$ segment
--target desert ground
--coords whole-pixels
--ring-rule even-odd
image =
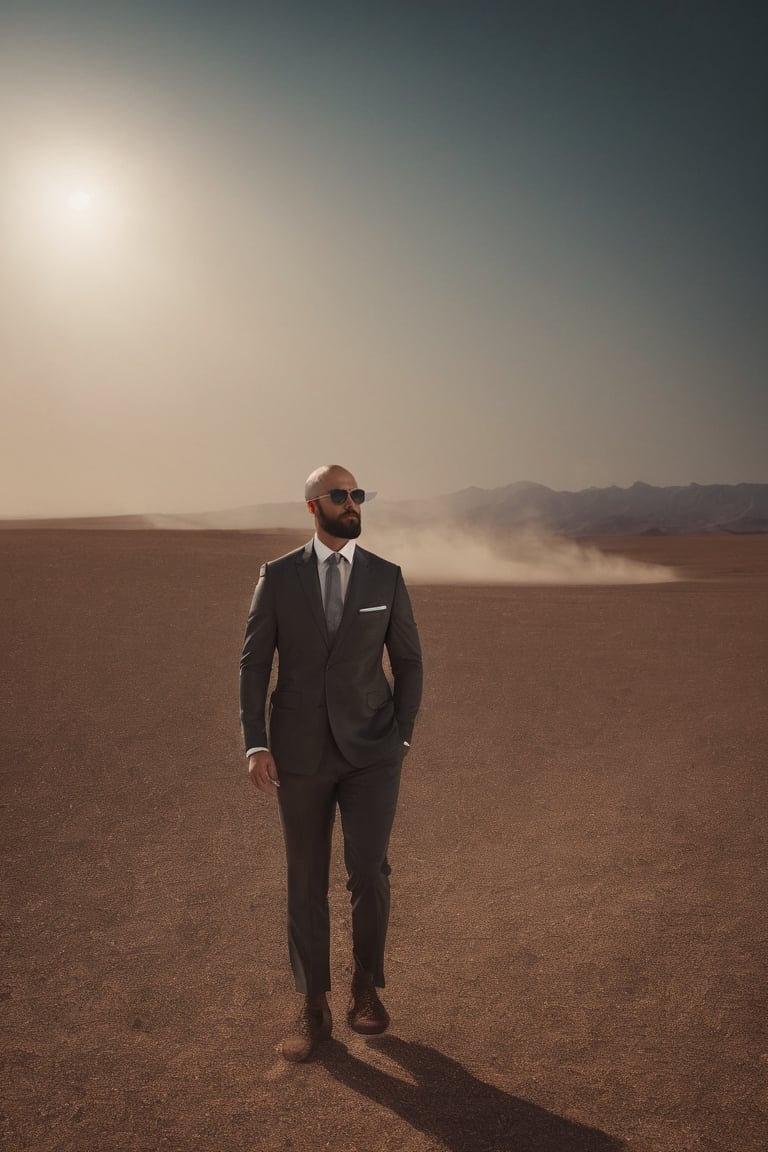
[[[40,1152],[286,1152],[761,1152],[768,1144],[766,1032],[766,791],[768,787],[768,536],[599,540],[605,550],[678,568],[679,582],[614,586],[416,585],[411,591],[425,653],[426,691],[391,847],[393,906],[385,1000],[393,1018],[390,1034],[372,1041],[350,1034],[344,1019],[350,967],[347,898],[338,843],[333,865],[334,1036],[306,1066],[285,1065],[276,1048],[297,1006],[285,955],[283,847],[275,807],[247,779],[237,717],[237,668],[245,618],[261,562],[298,544],[302,533],[18,531],[1,532],[3,893],[2,900],[2,1148]]]

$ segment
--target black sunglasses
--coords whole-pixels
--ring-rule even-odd
[[[365,502],[366,496],[366,492],[358,488],[350,491],[338,488],[334,488],[327,493],[313,498],[313,499],[318,500],[329,496],[333,504],[340,506],[344,504],[349,496],[354,504],[360,505]]]

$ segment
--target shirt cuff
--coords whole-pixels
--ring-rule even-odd
[[[247,759],[252,754],[259,751],[268,751],[269,749],[263,746],[258,746],[247,749],[245,754]]]

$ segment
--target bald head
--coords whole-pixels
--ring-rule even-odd
[[[360,508],[353,500],[351,493],[358,487],[354,475],[340,465],[324,465],[312,472],[305,482],[305,498],[308,510],[315,520],[315,528],[319,539],[333,550],[338,550],[348,540],[357,538],[360,534],[362,522]],[[342,490],[342,504],[335,503],[329,496],[332,490]]]
[[[306,501],[313,500],[322,495],[329,492],[331,488],[343,488],[349,490],[354,489],[357,485],[355,478],[350,472],[341,466],[333,464],[320,466],[311,473],[306,480],[304,492]]]

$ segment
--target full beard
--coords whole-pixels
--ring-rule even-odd
[[[327,517],[321,506],[318,502],[317,509],[318,520],[322,529],[330,535],[337,538],[352,539],[358,538],[361,532],[361,516],[356,513],[345,513],[337,518]]]

